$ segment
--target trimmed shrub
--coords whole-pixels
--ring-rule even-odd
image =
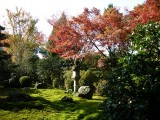
[[[66,71],[64,75],[64,80],[65,78],[64,83],[65,81],[65,86],[66,90],[73,89],[73,80],[71,79],[72,75],[72,71]]]
[[[82,75],[79,81],[79,85],[82,86],[93,86],[93,83],[97,80],[97,76],[93,73],[93,71],[89,69],[90,70],[88,70],[83,74]]]
[[[21,77],[20,77],[19,81],[22,87],[30,87],[31,85],[32,80],[31,79],[29,76],[23,76]]]

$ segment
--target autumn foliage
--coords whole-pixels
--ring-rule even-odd
[[[74,56],[72,55],[78,54],[79,50],[80,52],[81,46],[81,42],[79,41],[80,37],[79,33],[74,30],[69,22],[66,17],[64,13],[63,13],[60,19],[56,22],[53,24],[53,22],[54,21],[50,21],[53,25],[54,29],[52,32],[52,34],[49,39],[50,43],[49,42],[49,47],[50,51],[56,53],[60,53],[58,54],[62,57]]]
[[[136,28],[134,27],[138,24],[145,24],[150,21],[159,21],[160,19],[160,1],[158,0],[147,0],[146,2],[141,5],[136,6],[134,9],[135,10],[130,11],[127,17],[125,18],[128,19],[130,20],[127,22],[131,29]]]
[[[144,24],[150,21],[159,21],[160,19],[160,2],[157,0],[148,0],[141,5],[136,6],[132,11],[128,11],[127,14],[120,13],[118,9],[115,7],[111,6],[107,9],[105,10],[103,14],[101,14],[99,10],[95,8],[91,9],[85,8],[83,12],[78,16],[71,19],[67,19],[66,15],[63,13],[60,19],[56,20],[50,20],[50,24],[53,25],[53,30],[51,35],[49,39],[49,49],[51,52],[55,52],[57,53],[62,57],[66,58],[81,57],[85,55],[94,51],[101,54],[106,57],[105,51],[111,52],[113,48],[114,49],[122,49],[127,48],[128,45],[129,47],[129,41],[127,37],[138,24]]]

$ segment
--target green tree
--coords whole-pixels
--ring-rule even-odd
[[[5,30],[5,28],[1,26],[0,27],[0,48],[1,46],[0,53],[1,51],[0,56],[1,60],[2,58],[5,59],[9,58],[9,54],[8,56],[5,51],[4,52],[3,47],[9,47],[9,46],[5,41],[5,40],[7,37],[7,35],[1,32],[4,30]]]
[[[115,120],[120,119],[126,120],[130,119],[139,120],[139,119],[144,120],[148,119],[149,120],[156,120],[160,119],[160,83],[160,74],[159,76],[160,68],[160,56],[159,58],[160,52],[160,22],[151,22],[144,25],[140,25],[135,28],[133,32],[128,38],[133,42],[130,49],[123,58],[119,59],[118,67],[113,69],[111,74],[108,80],[107,88],[108,92],[108,98],[105,102],[105,110],[106,114],[105,119],[111,119]]]
[[[61,77],[63,76],[61,72],[62,72],[61,68],[60,59],[58,55],[52,54],[53,55],[49,55],[46,59],[43,59],[39,60],[38,64],[37,65],[37,70],[36,72],[40,81],[41,82],[45,82],[51,84],[56,81],[54,81],[55,79],[58,83],[58,86],[61,86],[62,82],[61,80],[63,79]],[[58,82],[57,80],[58,78]]]
[[[14,62],[14,63],[18,65],[18,71],[23,74],[28,75],[32,72],[33,72],[33,68],[30,60],[32,59],[35,48],[36,46],[37,48],[36,38],[37,40],[38,31],[36,27],[36,22],[37,24],[38,20],[33,19],[31,15],[30,14],[26,12],[21,9],[16,8],[16,11],[14,12],[7,10],[8,24],[9,29],[10,27],[10,36],[9,38],[10,48],[8,51],[11,55],[12,53],[12,59]]]
[[[6,43],[5,39],[7,38],[7,35],[1,31],[5,30],[5,28],[1,26],[0,27],[0,80],[3,80],[8,79],[9,75],[11,71],[10,67],[11,63],[10,59],[10,55],[8,54],[7,53],[4,49],[4,47],[8,47],[10,46]]]

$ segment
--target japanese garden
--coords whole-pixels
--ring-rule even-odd
[[[160,120],[160,0],[147,0],[142,4],[135,6],[133,10],[126,10],[123,14],[114,4],[110,4],[102,11],[94,7],[93,9],[85,8],[78,16],[70,17],[63,11],[59,17],[46,20],[52,27],[51,35],[47,38],[44,33],[40,32],[36,26],[38,22],[31,14],[21,8],[16,7],[14,12],[8,9],[6,11],[7,20],[5,25],[0,25],[0,120],[87,120]]]

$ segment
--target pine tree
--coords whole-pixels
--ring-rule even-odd
[[[0,57],[1,61],[3,59],[7,59],[11,56],[9,55],[4,51],[3,52],[3,47],[9,47],[9,44],[3,41],[7,38],[7,35],[1,32],[4,30],[5,30],[5,28],[1,26],[0,27]]]
[[[9,44],[5,42],[5,39],[7,39],[7,35],[1,31],[5,30],[5,28],[1,26],[0,27],[0,82],[2,79],[2,81],[8,78],[10,73],[10,71],[8,67],[9,62],[8,62],[10,58],[10,56],[11,55],[7,54],[7,52],[3,50],[3,47],[9,47]]]

